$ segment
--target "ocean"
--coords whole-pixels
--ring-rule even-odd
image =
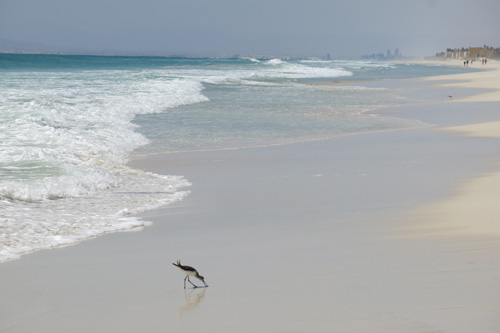
[[[32,55],[0,55],[0,262],[19,258],[22,254],[42,249],[71,244],[105,233],[145,226],[150,223],[138,218],[133,214],[163,206],[182,199],[189,194],[189,180],[180,175],[159,175],[127,167],[127,161],[152,154],[229,149],[286,144],[296,142],[331,138],[341,135],[419,127],[427,125],[418,121],[377,115],[375,109],[407,103],[392,89],[363,87],[362,81],[404,78],[459,73],[464,69],[441,66],[411,65],[352,60],[310,60],[137,57]]]

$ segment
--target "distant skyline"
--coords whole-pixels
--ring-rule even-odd
[[[15,50],[89,54],[167,55],[232,54],[311,56],[323,56],[329,53],[334,57],[355,57],[397,49],[405,56],[423,56],[432,55],[447,48],[490,45],[500,47],[500,19],[500,0],[379,0],[257,0],[249,1],[227,0],[43,0],[0,0],[0,51]]]

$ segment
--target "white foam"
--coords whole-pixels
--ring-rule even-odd
[[[173,78],[160,71],[86,71],[82,72],[22,72],[2,73],[0,80],[0,189],[0,261],[17,258],[23,253],[45,248],[70,244],[106,232],[141,226],[145,223],[130,215],[182,199],[188,192],[179,190],[190,184],[181,177],[165,177],[127,168],[128,155],[139,146],[146,144],[148,140],[136,131],[132,121],[137,114],[160,112],[180,105],[208,101],[202,93],[203,85],[197,80]]]
[[[279,59],[271,59],[266,62],[266,64],[271,65],[281,65],[285,62],[283,60]]]
[[[245,68],[243,66],[239,68],[225,71],[208,69],[182,69],[171,72],[170,74],[185,77],[189,77],[204,83],[217,84],[222,84],[226,83],[233,84],[268,85],[274,85],[279,84],[279,80],[291,80],[311,78],[333,78],[353,75],[353,73],[338,64],[331,64],[328,66],[315,66],[304,63],[290,61],[286,61],[279,59],[273,59],[269,60],[250,64]]]
[[[250,60],[250,61],[255,63],[259,63],[261,62],[257,59],[253,58],[242,58],[245,59]]]
[[[295,80],[305,78],[332,78],[352,75],[348,66],[384,66],[379,64],[348,62],[300,62],[275,59],[264,61],[250,59],[242,65],[231,67],[218,66],[178,66],[152,70],[82,71],[27,71],[23,72],[5,71],[0,77],[0,192],[0,261],[16,258],[23,253],[40,249],[70,244],[107,232],[142,226],[148,223],[131,216],[141,211],[158,207],[181,199],[189,193],[182,189],[190,184],[181,177],[166,177],[126,168],[128,157],[133,150],[149,141],[137,132],[133,120],[136,115],[160,112],[183,105],[209,101],[203,93],[204,84],[267,86],[280,85],[299,85]],[[342,89],[337,87],[321,88],[316,89]]]

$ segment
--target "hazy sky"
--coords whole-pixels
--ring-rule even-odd
[[[387,49],[399,48],[404,55],[431,55],[448,47],[462,47],[487,45],[500,47],[500,0],[251,0],[73,0],[0,0],[0,48],[11,46],[44,48],[61,52],[158,54],[173,53],[193,54],[200,53],[299,55],[323,55],[327,53],[340,57],[356,56],[374,53],[385,53]]]

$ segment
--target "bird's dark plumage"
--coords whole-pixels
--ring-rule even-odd
[[[179,259],[176,263],[172,263],[172,264],[180,269],[186,276],[184,280],[184,288],[186,288],[186,278],[195,288],[199,288],[190,281],[189,276],[193,276],[197,278],[203,282],[206,288],[207,287],[209,286],[204,282],[204,277],[200,275],[196,269],[190,266],[182,265]]]

